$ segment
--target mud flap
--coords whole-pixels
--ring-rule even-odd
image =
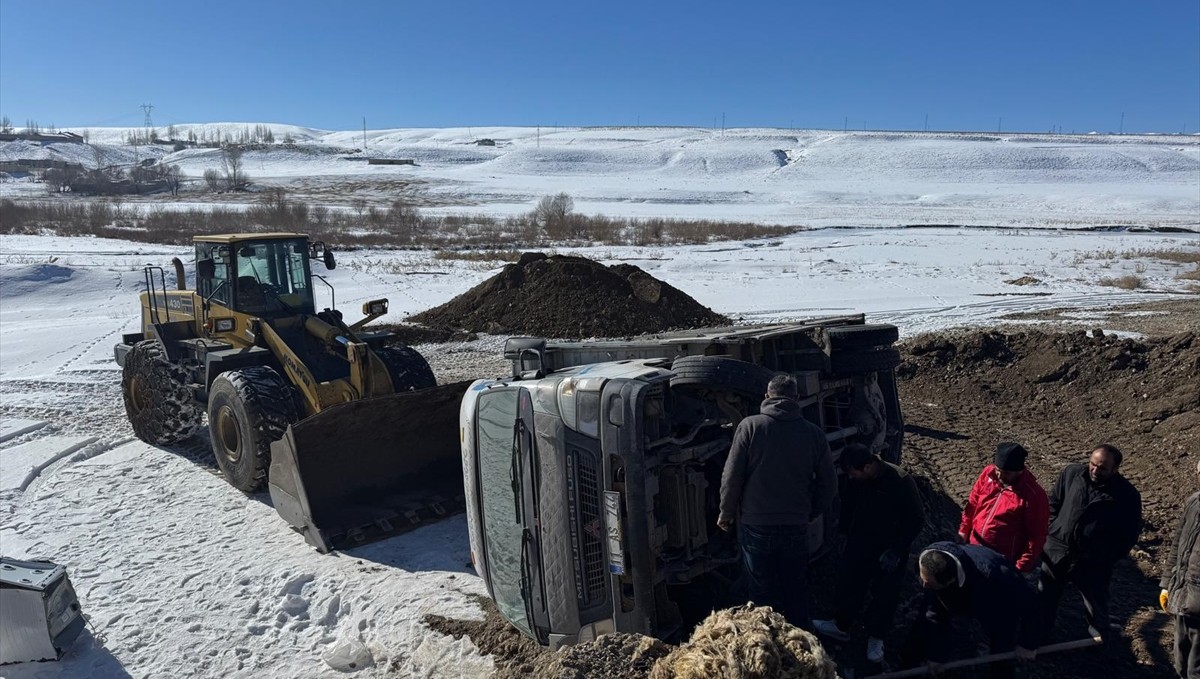
[[[464,494],[458,426],[458,408],[469,381],[454,384],[342,404],[324,410],[289,427],[282,439],[272,444],[268,486],[273,504],[278,513],[322,553],[375,542],[464,510]]]

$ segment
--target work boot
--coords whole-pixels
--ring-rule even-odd
[[[842,631],[833,619],[820,620],[814,619],[812,623],[814,630],[819,634],[838,641],[844,642],[849,640],[850,636],[847,632]]]
[[[877,664],[882,662],[884,658],[884,641],[878,638],[870,637],[867,642],[866,651],[866,657],[868,661]]]

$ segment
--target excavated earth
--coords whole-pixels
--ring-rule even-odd
[[[1158,579],[1185,497],[1199,488],[1194,470],[1200,455],[1200,335],[1193,312],[1182,324],[1159,326],[1169,333],[1138,340],[1090,330],[1069,332],[972,330],[919,336],[905,342],[898,377],[906,424],[904,465],[917,475],[930,518],[919,545],[954,536],[962,501],[999,441],[1018,440],[1031,452],[1028,465],[1047,489],[1064,465],[1082,461],[1098,442],[1112,442],[1126,453],[1121,471],[1143,494],[1144,528],[1132,555],[1118,563],[1111,586],[1113,623],[1121,629],[1121,640],[1112,651],[1085,650],[1046,656],[1022,671],[1029,677],[1064,679],[1114,676],[1144,678],[1169,676],[1170,619],[1157,608]],[[582,676],[630,679],[647,677],[654,658],[672,649],[671,645],[649,647],[638,638],[619,635],[558,654],[547,653],[520,636],[497,615],[490,601],[480,601],[487,614],[483,622],[429,620],[436,629],[458,636],[467,635],[497,662],[497,676],[553,679]],[[880,669],[862,663],[865,641],[860,629],[847,644],[829,646],[845,675],[866,676]],[[1060,611],[1055,641],[1084,638],[1086,628],[1079,596],[1069,589]],[[889,660],[894,660],[906,628],[917,613],[918,586],[914,577],[905,585],[904,600],[887,643]],[[816,613],[826,617],[831,611],[833,561],[828,558],[813,564]],[[960,652],[971,656],[979,633],[968,626]],[[985,670],[964,670],[951,676],[986,676]]]
[[[582,257],[525,253],[517,263],[506,265],[501,272],[447,303],[412,316],[410,320],[435,329],[569,339],[600,337],[618,337],[726,324],[729,320],[698,303],[688,295],[632,265],[620,264],[609,266]]]

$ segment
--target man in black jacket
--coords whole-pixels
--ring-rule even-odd
[[[1136,542],[1141,529],[1141,505],[1139,492],[1118,471],[1124,455],[1112,444],[1101,444],[1092,451],[1087,464],[1075,464],[1065,467],[1055,483],[1050,496],[1050,525],[1038,585],[1046,633],[1053,627],[1060,598],[1067,584],[1074,583],[1083,597],[1090,633],[1108,643],[1113,638],[1109,616],[1109,584],[1114,563],[1127,554]]]
[[[862,617],[868,637],[866,654],[869,661],[876,663],[883,661],[885,636],[892,623],[912,543],[924,525],[925,515],[920,495],[914,479],[904,470],[882,460],[861,444],[852,444],[842,450],[839,462],[849,481],[843,495],[840,527],[846,538],[836,581],[833,619],[812,621],[818,633],[840,641],[849,640],[849,631],[868,593],[871,598]]]
[[[1185,502],[1183,514],[1160,584],[1160,604],[1165,612],[1172,614],[1175,620],[1175,640],[1173,650],[1175,669],[1181,679],[1200,679],[1200,543],[1200,492],[1192,494]],[[1195,469],[1200,476],[1200,462]]]
[[[1021,659],[1030,659],[1033,653],[1028,623],[1034,610],[1033,594],[1009,559],[986,547],[945,541],[931,544],[920,554],[919,575],[925,594],[923,612],[912,629],[902,653],[902,662],[908,667],[924,661],[934,670],[949,658],[952,647],[952,619],[959,616],[977,619],[987,636],[991,653],[1002,653],[1015,650]],[[989,665],[992,678],[1011,677],[1014,671],[1012,662],[1000,662]]]
[[[750,600],[759,605],[773,606],[794,625],[808,630],[810,623],[806,575],[808,558],[807,525],[830,508],[838,486],[825,433],[802,417],[796,378],[781,373],[770,380],[759,414],[744,418],[738,425],[723,472],[718,527],[728,532],[737,524],[745,569],[748,575]]]

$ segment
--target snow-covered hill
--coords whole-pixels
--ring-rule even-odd
[[[907,224],[975,224],[1002,226],[1090,226],[1095,225],[1200,226],[1200,136],[938,133],[755,129],[714,130],[699,128],[537,128],[509,127],[324,131],[287,125],[224,123],[174,126],[177,138],[235,138],[256,129],[270,130],[277,144],[247,151],[244,166],[258,187],[281,186],[317,202],[347,205],[357,199],[387,203],[394,197],[397,182],[419,182],[421,191],[443,210],[503,214],[528,210],[542,195],[565,192],[573,196],[580,211],[630,217],[715,218],[816,226],[891,226]],[[78,131],[125,163],[152,155],[177,164],[192,178],[221,165],[217,149],[143,145],[133,149],[124,142],[140,128],[92,128]],[[51,157],[95,164],[88,145],[0,142],[0,161]],[[365,158],[413,159],[414,166],[368,165]],[[28,187],[0,183],[0,195],[28,195]]]

